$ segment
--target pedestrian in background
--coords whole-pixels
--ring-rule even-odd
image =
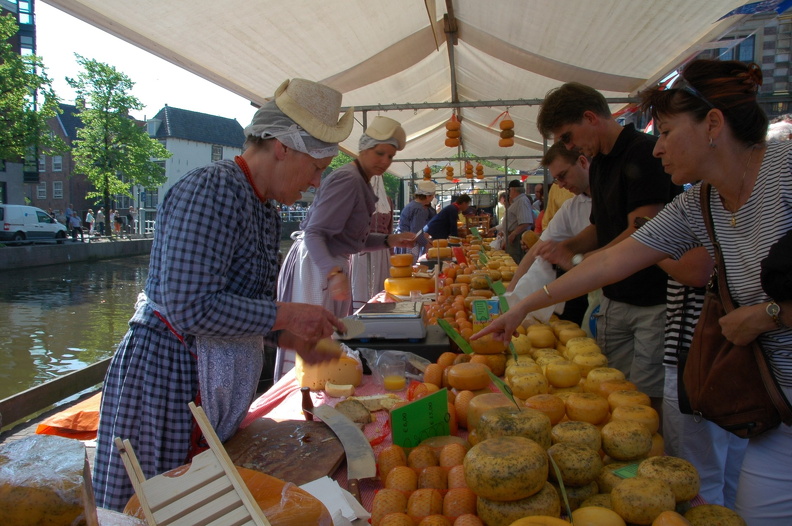
[[[97,212],[96,217],[96,221],[98,224],[99,235],[105,235],[105,215],[102,207],[100,207]]]
[[[77,237],[78,232],[81,240],[81,242],[84,242],[84,235],[82,227],[82,222],[79,217],[77,212],[75,210],[69,220],[69,226],[71,230],[72,234],[72,238],[76,243]]]
[[[94,225],[95,219],[93,214],[92,209],[88,209],[88,211],[85,218],[85,222],[88,228],[88,230],[89,236],[93,235],[94,231]]]

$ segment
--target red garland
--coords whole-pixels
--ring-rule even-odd
[[[268,201],[264,197],[259,191],[255,185],[252,178],[252,174],[246,161],[242,156],[235,156],[234,160],[239,167],[245,175],[247,180],[251,186],[254,192],[257,197],[261,202],[265,203]]]

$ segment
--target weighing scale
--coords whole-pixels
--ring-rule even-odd
[[[390,303],[366,303],[350,317],[361,321],[365,326],[364,333],[354,336],[359,340],[377,339],[408,340],[418,340],[426,337],[425,309],[423,309],[423,302],[416,302],[405,301]]]

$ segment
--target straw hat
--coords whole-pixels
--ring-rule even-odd
[[[304,79],[296,78],[283,82],[274,94],[274,100],[277,107],[306,131],[315,138],[328,143],[338,143],[344,140],[350,135],[353,124],[353,109],[349,108],[342,117],[338,119],[341,107],[342,94],[330,87]]]
[[[416,189],[414,193],[418,195],[434,195],[436,192],[436,186],[434,182],[430,181],[420,181],[416,183]]]
[[[390,118],[382,116],[378,116],[373,119],[371,123],[365,130],[365,134],[374,139],[380,141],[385,141],[389,139],[395,139],[398,144],[397,149],[399,151],[403,150],[406,144],[406,133],[399,122]]]

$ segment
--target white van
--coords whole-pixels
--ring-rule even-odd
[[[0,204],[0,241],[7,242],[17,242],[47,240],[55,240],[59,243],[63,243],[67,236],[67,228],[41,209],[33,206]]]

